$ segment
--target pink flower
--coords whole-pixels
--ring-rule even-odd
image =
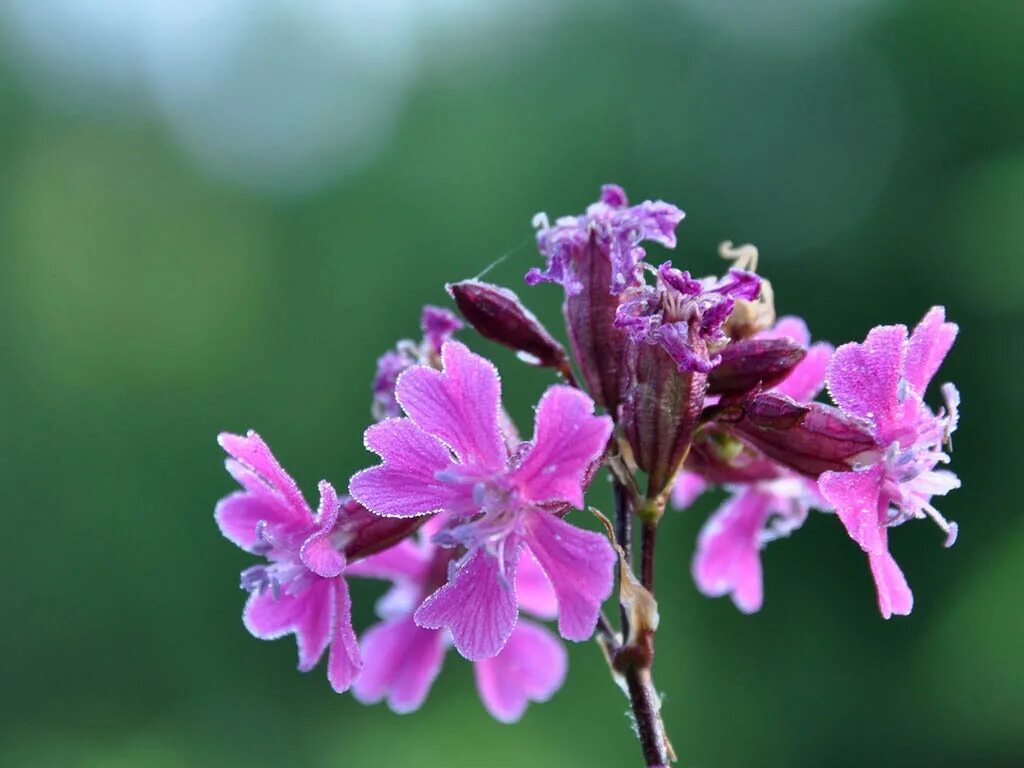
[[[243,571],[240,584],[251,593],[243,614],[244,626],[257,638],[271,640],[292,632],[297,638],[300,672],[314,668],[329,645],[328,678],[335,691],[343,692],[350,687],[362,667],[358,645],[351,623],[351,608],[348,588],[342,575],[346,566],[346,556],[337,548],[335,538],[344,535],[345,521],[338,519],[342,504],[330,482],[320,481],[320,507],[315,517],[292,478],[282,469],[260,436],[250,431],[245,437],[222,432],[217,441],[231,455],[226,461],[228,472],[244,487],[219,501],[214,516],[224,536],[248,552],[266,557],[269,562]]]
[[[925,390],[954,342],[958,327],[945,321],[944,308],[933,307],[909,336],[904,325],[880,326],[871,330],[863,343],[844,344],[836,351],[826,377],[831,397],[846,414],[865,420],[884,454],[880,461],[854,472],[824,472],[818,481],[823,496],[833,504],[849,535],[866,551],[877,589],[879,606],[883,617],[910,614],[914,599],[902,572],[888,550],[887,529],[913,518],[931,517],[946,534],[946,547],[955,543],[957,524],[949,522],[931,505],[931,496],[945,494],[961,485],[955,474],[935,467],[950,460],[942,448],[956,427],[959,393],[950,383],[941,387],[948,409],[934,414],[923,401]]]
[[[817,490],[814,481],[778,466],[775,477],[739,486],[720,508],[711,516],[701,531],[692,567],[695,582],[702,593],[714,597],[731,594],[734,603],[744,613],[756,613],[763,605],[763,584],[760,551],[769,542],[788,535],[802,525],[812,507],[826,507]],[[825,342],[808,347],[806,356],[771,390],[802,403],[810,402],[823,389],[826,369],[833,348]],[[784,317],[770,330],[758,334],[758,338],[769,339],[790,338],[803,347],[809,346],[810,336],[805,323],[799,317]],[[706,487],[705,481],[695,472],[683,472],[673,488],[673,504],[685,509]]]
[[[391,580],[394,585],[377,606],[383,621],[371,627],[362,637],[363,673],[352,690],[356,698],[365,704],[386,699],[390,709],[401,714],[420,708],[439,672],[451,640],[447,632],[419,627],[412,616],[425,597],[443,585],[450,563],[456,558],[456,550],[438,547],[429,541],[429,534],[438,531],[439,525],[430,525],[419,544],[408,541],[352,566],[349,574]],[[544,627],[523,620],[517,624],[505,646],[496,656],[473,663],[478,691],[484,706],[497,720],[511,724],[521,717],[530,701],[547,701],[564,682],[568,658],[560,642]],[[555,614],[556,607],[550,585],[532,557],[522,557],[517,575],[517,592],[521,606],[550,618]]]
[[[383,516],[404,517],[440,512],[451,513],[451,523],[434,537],[437,543],[460,550],[447,582],[427,598],[414,613],[415,623],[424,629],[449,629],[458,652],[473,661],[496,656],[509,640],[517,621],[516,570],[524,547],[532,553],[551,582],[558,601],[560,634],[568,639],[582,641],[593,633],[601,603],[611,594],[614,553],[603,536],[570,526],[557,514],[567,506],[582,507],[586,476],[605,449],[612,427],[610,418],[593,416],[593,401],[578,390],[558,385],[550,387],[537,406],[534,441],[510,453],[500,430],[500,385],[496,368],[458,342],[448,341],[442,349],[443,372],[419,365],[400,375],[395,394],[408,418],[388,419],[370,427],[364,436],[367,448],[381,456],[383,463],[354,475],[349,492],[370,511]]]

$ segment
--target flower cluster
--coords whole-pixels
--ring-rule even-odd
[[[365,446],[378,460],[350,477],[344,496],[323,480],[316,513],[258,435],[221,435],[228,470],[243,488],[220,501],[214,517],[226,537],[265,562],[242,572],[245,626],[260,639],[296,635],[300,670],[310,670],[328,650],[327,676],[333,688],[405,713],[421,706],[450,647],[473,663],[479,696],[492,716],[508,723],[521,717],[529,701],[546,701],[566,678],[567,654],[556,634],[537,621],[520,620],[520,611],[554,623],[561,638],[583,642],[596,634],[632,703],[648,766],[672,760],[650,674],[658,610],[653,595],[654,533],[669,501],[684,510],[709,487],[722,486],[729,496],[701,530],[691,568],[697,588],[711,597],[729,594],[743,613],[763,606],[761,548],[799,529],[812,509],[835,514],[848,536],[866,553],[882,616],[910,613],[913,596],[887,545],[888,529],[913,519],[933,519],[952,545],[958,529],[935,509],[931,500],[959,486],[956,476],[943,467],[958,416],[959,394],[951,384],[942,385],[945,407],[935,412],[926,403],[926,390],[958,333],[937,306],[910,332],[902,325],[874,327],[861,344],[812,343],[805,321],[791,315],[775,321],[773,290],[755,271],[757,254],[750,246],[724,255],[745,254],[723,277],[696,277],[666,262],[649,265],[645,241],[674,249],[683,211],[661,201],[630,205],[622,189],[609,184],[582,216],[534,219],[544,269],[530,269],[525,282],[561,284],[570,354],[509,289],[471,279],[446,286],[469,327],[559,377],[538,399],[532,437],[524,442],[501,401],[501,382],[495,366],[454,337],[464,326],[448,309],[425,307],[420,341],[403,340],[379,359],[372,385],[374,422],[365,432]],[[571,511],[583,509],[588,485],[606,467],[615,487],[616,520],[606,536],[568,522]],[[352,625],[348,579],[384,580],[392,586],[376,606],[380,621],[358,635]],[[601,611],[618,580],[623,626],[616,632]],[[632,575],[632,519],[643,525],[640,578]],[[815,400],[826,388],[834,404]]]

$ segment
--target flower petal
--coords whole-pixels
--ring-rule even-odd
[[[558,639],[543,627],[524,621],[517,625],[503,650],[495,657],[476,662],[474,668],[477,688],[482,701],[490,714],[502,723],[513,723],[520,719],[529,701],[546,702],[563,684],[567,668],[567,653]]]
[[[900,568],[887,550],[877,554],[869,554],[869,563],[876,586],[879,608],[883,617],[888,620],[893,614],[900,615],[910,615],[913,605],[913,595]]]
[[[461,494],[457,487],[437,479],[437,474],[453,464],[449,451],[437,440],[424,432],[409,419],[385,419],[367,429],[363,438],[367,449],[377,453],[383,460],[382,464],[359,472],[350,479],[349,490],[350,494],[369,510],[377,515],[397,517],[413,517],[442,510]]]
[[[760,558],[759,536],[764,527],[770,511],[771,497],[748,487],[728,499],[709,519],[700,533],[692,570],[696,584],[703,594],[714,597],[732,593],[733,602],[744,613],[750,614],[760,610],[763,600],[762,568]]]
[[[344,554],[335,548],[330,537],[337,519],[340,502],[332,485],[326,481],[321,481],[320,486],[321,499],[320,510],[317,516],[317,523],[320,527],[318,531],[307,538],[300,548],[300,558],[303,564],[317,575],[326,578],[337,576],[344,571],[346,562]]]
[[[448,341],[442,349],[443,373],[426,366],[414,366],[400,376],[396,388],[396,396],[405,411],[423,431],[444,441],[455,453],[462,463],[482,466],[496,471],[504,466],[507,455],[499,427],[500,385],[497,370],[489,361],[470,352],[466,346],[456,341]]]
[[[214,514],[216,522],[224,536],[238,546],[249,551],[259,540],[257,525],[262,521],[276,521],[279,508],[246,491],[237,491],[225,497],[218,502]]]
[[[281,467],[262,438],[251,429],[244,437],[226,432],[218,435],[218,442],[229,455],[252,472],[283,499],[292,515],[298,520],[305,521],[313,515],[293,479]],[[250,490],[255,491],[249,484],[238,477],[240,482]]]
[[[903,371],[903,358],[907,340],[907,329],[901,325],[876,327],[870,331],[864,343],[850,343],[839,346],[827,369],[827,384],[832,398],[841,409],[849,415],[870,420],[884,433],[897,422],[899,407],[898,390]]]
[[[528,551],[520,557],[516,577],[516,593],[520,608],[535,616],[544,619],[554,619],[558,612],[558,606],[557,597],[546,575],[533,556]]]
[[[316,665],[331,639],[332,618],[335,608],[335,595],[330,580],[314,579],[304,591],[295,596],[283,593],[276,598],[271,590],[250,596],[243,614],[243,622],[251,634],[260,639],[273,640],[290,633],[295,634],[299,653],[299,671],[307,672]]]
[[[801,318],[797,316],[790,315],[779,318],[772,328],[759,334],[758,337],[769,338],[782,338],[787,337],[792,339],[799,344],[806,347],[810,342],[810,333],[805,321]]]
[[[681,510],[688,509],[693,503],[708,487],[708,483],[698,473],[683,470],[678,475],[672,490],[671,499],[674,507]]]
[[[416,625],[410,613],[376,624],[363,635],[361,646],[363,661],[363,672],[352,688],[357,701],[368,704],[377,702],[386,697],[389,708],[398,713],[412,712],[421,706],[441,669],[445,653],[444,633],[435,630],[425,629]]]
[[[919,395],[923,395],[928,385],[955,341],[958,331],[957,324],[945,322],[945,311],[943,307],[937,306],[930,309],[913,331],[907,349],[904,375],[911,386]]]
[[[348,690],[358,677],[362,666],[362,662],[357,639],[352,627],[351,618],[351,602],[346,581],[342,578],[330,579],[335,597],[335,607],[331,643],[328,660],[328,679],[335,692],[342,693]]]
[[[567,501],[577,508],[582,508],[584,503],[583,481],[588,468],[603,453],[612,429],[612,421],[608,416],[593,416],[594,404],[589,397],[578,390],[562,385],[554,385],[543,395],[537,408],[534,441],[521,463],[511,475],[524,499],[532,502]]]
[[[414,617],[417,624],[428,629],[447,628],[451,633],[456,649],[466,658],[474,661],[494,656],[503,648],[516,623],[518,612],[515,592],[513,587],[519,547],[513,545],[510,557],[505,561],[506,573],[501,572],[496,558],[482,550],[475,552],[447,583],[427,598],[416,611]]]
[[[614,551],[604,536],[572,526],[551,513],[538,509],[525,516],[524,523],[527,546],[547,575],[558,599],[558,623],[560,634],[568,640],[586,641],[593,633],[601,605],[612,593],[613,567],[616,559]]]
[[[877,465],[864,471],[846,472],[824,472],[819,479],[819,489],[826,500],[833,506],[851,538],[859,544],[864,551],[870,554],[878,554],[884,551],[886,546],[884,526],[880,524],[879,507],[883,469]]]
[[[833,346],[826,343],[817,343],[809,348],[804,358],[789,374],[785,379],[773,388],[777,392],[788,396],[800,403],[807,403],[814,399],[824,387],[826,372],[834,352]]]

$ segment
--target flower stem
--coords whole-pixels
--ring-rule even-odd
[[[670,749],[660,714],[660,699],[654,687],[649,668],[634,668],[627,669],[624,676],[626,681],[646,768],[667,768],[670,761]]]
[[[632,495],[625,485],[613,476],[614,484],[613,488],[615,509],[615,535],[617,542],[622,549],[628,567],[632,569]],[[624,638],[629,636],[629,616],[626,606],[620,604],[620,617],[621,633]]]
[[[641,570],[640,577],[642,585],[653,595],[654,591],[655,551],[657,527],[657,521],[644,521],[641,530]]]
[[[623,645],[615,650],[612,666],[624,680],[646,768],[666,768],[675,757],[665,731],[660,712],[661,700],[653,681],[651,670],[654,652],[654,622],[641,618],[631,632],[629,607],[624,600],[620,599]],[[628,568],[632,569],[631,554],[631,533],[633,509],[633,495],[622,482],[615,480],[614,491],[616,515],[615,532]],[[641,584],[649,593],[653,591],[657,519],[642,515],[641,542]],[[624,592],[620,587],[620,597]]]

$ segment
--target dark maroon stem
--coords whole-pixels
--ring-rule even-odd
[[[623,551],[627,567],[632,568],[632,503],[630,491],[625,485],[613,477],[614,483],[615,523],[615,534],[617,542]],[[625,606],[621,606],[620,614],[621,632],[624,639],[629,636],[629,621],[628,612]]]
[[[664,730],[659,711],[658,695],[653,685],[649,668],[642,669],[633,667],[624,673],[646,768],[667,768],[670,760]]]
[[[620,602],[623,645],[614,652],[613,666],[624,678],[646,768],[665,768],[669,765],[671,753],[660,713],[660,698],[654,685],[651,673],[653,658],[653,630],[645,629],[638,632],[636,637],[631,637],[628,607]],[[627,566],[632,570],[631,537],[633,509],[632,495],[624,484],[616,480],[614,484],[616,538],[623,551]],[[641,580],[644,587],[653,592],[656,521],[645,521],[642,527]]]
[[[641,584],[653,595],[654,593],[655,551],[657,527],[657,522],[651,521],[645,521],[642,526],[641,535]]]

